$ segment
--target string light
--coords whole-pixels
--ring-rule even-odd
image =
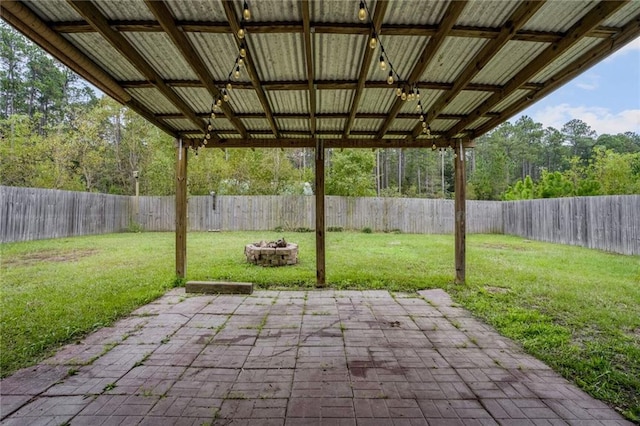
[[[225,102],[229,102],[229,96],[226,90],[224,88],[222,92],[223,94],[223,101]]]
[[[215,104],[218,108],[219,107],[222,105],[222,100],[219,98],[217,98]]]
[[[366,14],[365,5],[363,1],[361,1],[360,4],[359,12],[358,13],[358,17],[360,21],[364,21],[366,18]]]
[[[226,86],[226,90],[229,91],[231,91],[232,90],[232,86],[231,82],[227,82]]]
[[[236,68],[234,72],[234,77],[236,80],[240,78],[240,69],[239,65],[237,66],[236,67]]]
[[[398,88],[396,90],[396,96],[399,97],[400,97],[402,93],[402,89],[399,85]]]
[[[393,75],[393,71],[389,71],[388,77],[387,79],[387,83],[390,85],[392,85],[394,81]]]
[[[243,66],[244,65],[244,61],[242,57],[240,57],[239,59],[238,57],[238,62],[237,62],[239,66]]]
[[[377,37],[375,33],[375,31],[373,35],[370,39],[369,42],[369,46],[371,49],[375,49],[377,45]]]
[[[244,43],[244,41],[241,45],[239,52],[239,54],[241,58],[245,58],[246,56],[246,49]]]
[[[245,37],[245,33],[244,24],[239,28],[237,35],[239,39],[243,39]]]
[[[247,2],[245,0],[243,8],[243,16],[244,20],[249,21],[251,18],[251,13],[248,6]]]
[[[380,55],[380,68],[383,72],[384,71],[387,69],[387,64],[385,60],[384,59],[383,55]]]

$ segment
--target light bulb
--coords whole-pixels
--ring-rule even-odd
[[[427,136],[428,135],[432,134],[431,133],[431,129],[429,125],[426,129]]]
[[[419,89],[416,89],[416,98],[419,99],[420,99],[420,93]]]
[[[206,134],[206,139],[209,140],[211,139],[211,134],[209,133]]]
[[[422,124],[422,126],[425,130],[427,126],[427,123],[423,121]]]
[[[377,41],[374,34],[374,36],[370,38],[369,45],[369,46],[371,49],[375,49],[377,45]]]
[[[208,124],[208,131],[212,131],[213,129],[213,128],[212,124]]]
[[[401,99],[404,101],[408,100],[407,99],[407,93],[403,90],[401,95]]]
[[[419,111],[422,109],[421,105],[419,104],[416,105],[416,110]]]
[[[419,119],[420,119],[421,122],[424,122],[425,117],[423,116],[425,115],[421,114]]]
[[[411,92],[410,92],[408,96],[408,98],[411,102],[412,101],[415,99],[415,93]]]
[[[432,146],[432,150],[435,151],[436,149],[436,147],[435,142]]]
[[[393,71],[390,71],[387,79],[387,83],[391,85],[394,81],[393,76]]]
[[[239,66],[237,66],[235,71],[234,72],[234,77],[235,79],[239,79],[240,77],[240,70]]]
[[[216,118],[214,117],[216,117],[214,112],[212,110],[211,114],[211,118],[214,119]]]
[[[396,96],[400,97],[402,93],[402,90],[399,86],[396,90]]]
[[[219,107],[222,105],[222,101],[219,97],[216,101],[216,106]]]
[[[241,28],[239,29],[237,34],[238,38],[243,39],[245,36],[245,32],[244,28]]]
[[[244,2],[243,12],[243,16],[246,21],[250,20],[251,18],[251,13],[248,7],[248,6],[247,2]]]
[[[238,64],[239,66],[243,66],[244,65],[244,61],[242,57],[238,59]]]
[[[231,91],[232,89],[232,85],[229,81],[226,85],[226,89],[227,91]]]
[[[383,72],[384,71],[388,68],[387,67],[386,61],[385,61],[383,56],[381,54],[380,59],[380,64],[379,62],[380,68]]]
[[[223,101],[225,102],[229,102],[229,95],[225,92],[224,91],[223,97]]]
[[[361,1],[360,4],[359,12],[358,13],[358,17],[360,21],[364,21],[366,18],[366,13],[365,6],[363,1]]]
[[[239,53],[242,58],[246,57],[246,49],[243,42],[240,48],[240,49]]]

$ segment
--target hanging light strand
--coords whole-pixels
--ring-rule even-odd
[[[233,82],[239,80],[247,55],[246,40],[246,34],[245,23],[251,19],[251,12],[247,1],[243,1],[243,10],[241,16],[241,25],[236,35],[241,41],[239,49],[233,65],[227,76],[227,80],[223,88],[218,89],[220,94],[212,100],[209,117],[207,123],[207,130],[200,146],[204,147],[211,138],[211,133],[214,128],[212,122],[216,117],[216,113],[222,112],[222,104],[230,101],[231,93],[233,86]],[[196,151],[197,156],[197,147],[195,147]]]
[[[389,85],[395,87],[395,94],[403,101],[413,101],[418,100],[417,110],[420,112],[420,117],[423,124],[423,133],[429,137],[431,129],[428,123],[424,122],[425,116],[420,97],[420,91],[416,84],[410,86],[407,81],[401,77],[390,59],[388,52],[385,48],[376,30],[372,20],[372,14],[367,4],[366,0],[360,0],[359,5],[358,18],[362,21],[367,21],[371,29],[371,36],[368,44],[370,49],[376,49],[379,45],[380,53],[378,63],[381,70],[386,73],[386,80]]]

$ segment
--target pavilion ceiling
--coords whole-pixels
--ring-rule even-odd
[[[352,146],[365,147],[442,145],[454,138],[473,138],[481,135],[538,100],[640,35],[640,1],[607,1],[419,1],[413,0],[367,1],[370,13],[364,23],[358,19],[360,0],[256,0],[248,2],[251,12],[244,41],[236,36],[242,24],[243,1],[197,0],[146,1],[142,0],[40,0],[24,2],[2,0],[2,18],[111,97],[128,106],[171,135],[199,143],[206,133],[212,102],[222,94],[242,43],[248,51],[239,78],[231,80],[230,100],[217,110],[208,146],[314,146],[315,139],[322,139],[326,146]],[[400,79],[389,85],[386,72],[379,69],[380,46],[370,50],[368,41],[375,30]],[[395,94],[399,82],[404,88],[419,88],[424,117],[431,130],[430,136],[424,134],[416,101],[404,101]]]

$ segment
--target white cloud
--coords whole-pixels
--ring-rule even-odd
[[[606,108],[599,107],[573,106],[565,103],[546,107],[532,114],[532,118],[537,122],[541,122],[544,127],[553,127],[560,130],[564,124],[573,119],[579,119],[585,122],[600,135],[605,133],[612,134],[623,133],[628,131],[640,133],[640,109],[633,109],[617,112],[613,112]]]
[[[632,53],[637,55],[640,50],[640,37],[638,37],[610,56],[603,61],[607,62],[612,60],[615,58],[626,55]]]
[[[591,91],[595,90],[599,88],[599,84],[600,76],[597,74],[592,73],[588,73],[580,77],[575,83],[577,87],[582,89]]]

